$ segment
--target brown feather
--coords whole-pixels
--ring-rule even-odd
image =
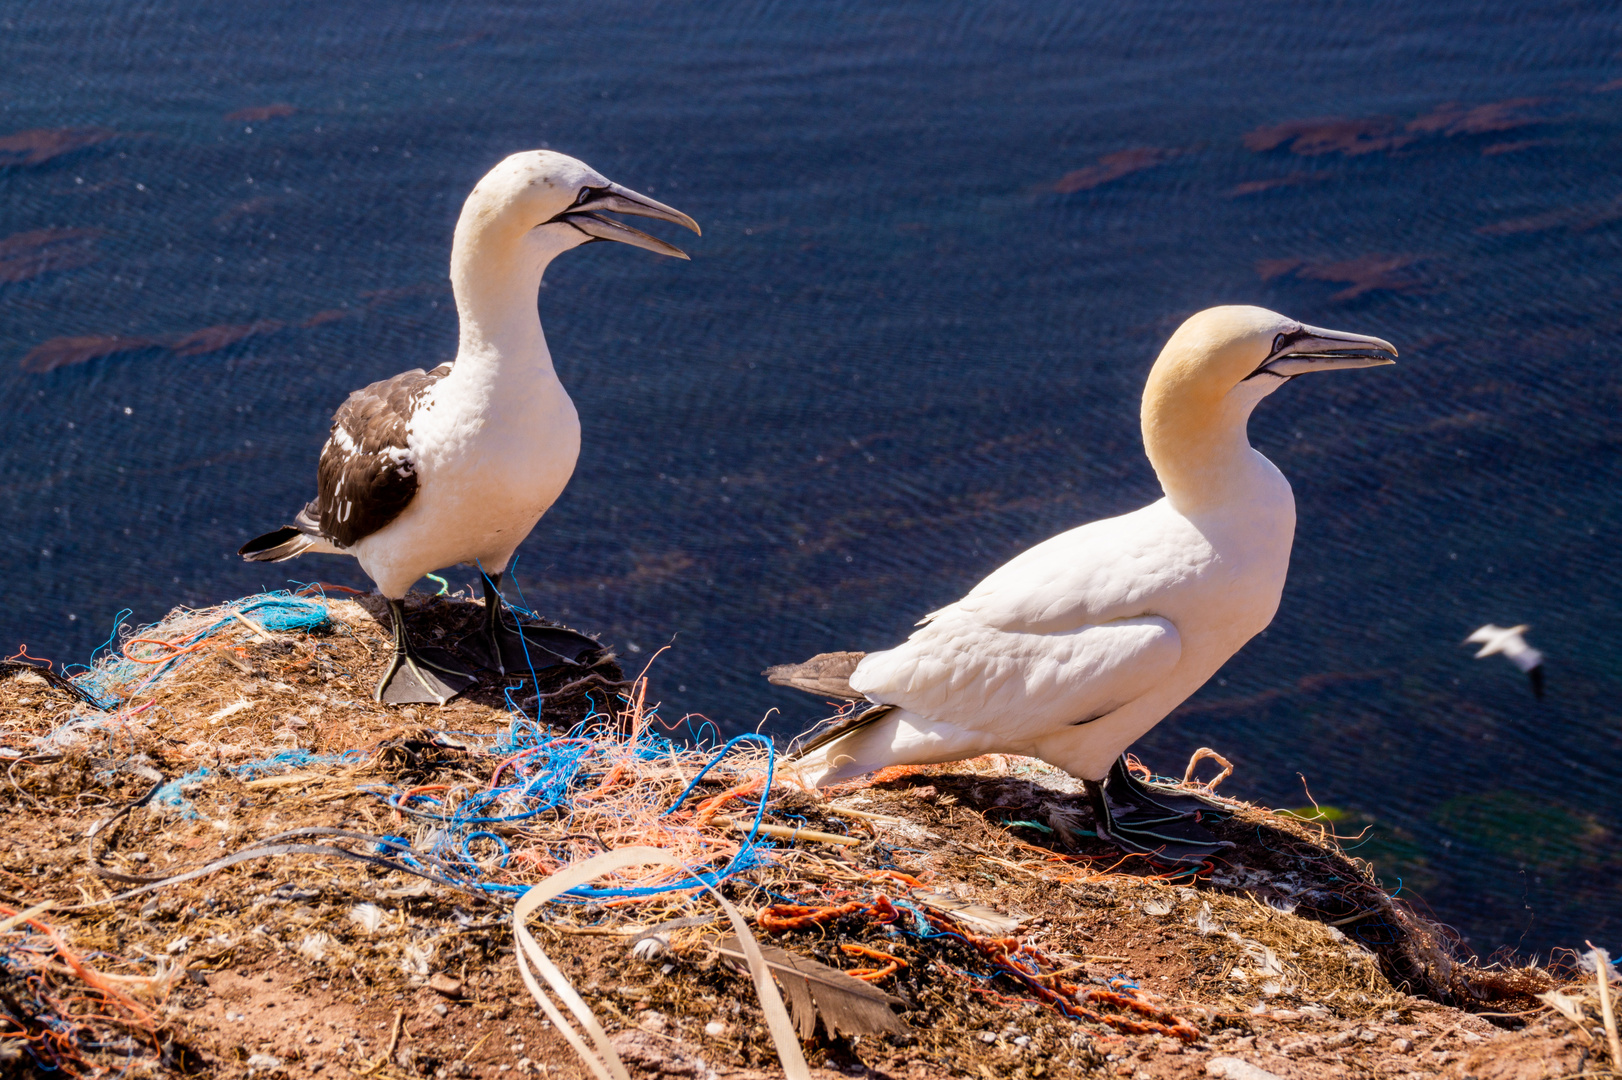
[[[967,924],[973,929],[986,933],[1006,936],[1017,931],[1022,921],[991,908],[964,901],[948,893],[925,890],[913,890],[912,897],[915,901]]]
[[[787,996],[790,1012],[802,1039],[809,1039],[815,1034],[816,1020],[819,1015],[830,1036],[891,1033],[906,1034],[910,1028],[892,1010],[892,1006],[907,1007],[907,1002],[872,985],[814,960],[763,943],[759,946],[766,962]],[[719,942],[718,949],[723,957],[740,964],[748,962],[737,938],[729,937]]]
[[[779,665],[766,669],[763,673],[770,683],[828,697],[849,700],[862,700],[865,696],[851,688],[849,678],[866,653],[846,651],[819,654],[802,663]]]

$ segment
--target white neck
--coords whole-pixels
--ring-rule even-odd
[[[1266,374],[1242,383],[1214,401],[1202,395],[1145,397],[1143,424],[1146,451],[1171,505],[1187,517],[1210,509],[1246,505],[1259,486],[1278,482],[1279,473],[1248,441],[1248,420],[1256,404],[1286,381]]]
[[[538,315],[537,297],[543,274],[554,257],[585,239],[569,226],[544,226],[523,230],[499,212],[489,213],[469,202],[456,228],[450,274],[460,324],[457,362],[453,373],[459,382],[476,377],[483,379],[528,379],[555,376]]]

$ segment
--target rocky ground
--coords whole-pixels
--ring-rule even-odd
[[[317,599],[317,622],[282,632],[254,620],[178,615],[127,646],[133,656],[178,658],[128,674],[98,710],[62,681],[12,663],[0,675],[8,826],[0,838],[0,1064],[11,1075],[491,1077],[593,1075],[541,1012],[517,970],[511,916],[513,895],[571,861],[632,844],[655,843],[714,869],[749,851],[739,831],[760,804],[761,753],[728,756],[669,816],[665,814],[712,754],[649,747],[655,713],[612,660],[528,682],[497,680],[444,708],[379,706],[369,698],[390,638],[369,605]],[[1091,814],[1069,778],[1030,760],[1000,758],[888,774],[820,796],[778,783],[762,819],[794,831],[723,885],[762,943],[843,971],[860,970],[895,1000],[893,1030],[830,1034],[826,1012],[802,1045],[817,1077],[1288,1077],[1614,1077],[1592,977],[1528,967],[1483,966],[1459,955],[1446,932],[1392,900],[1320,824],[1242,804],[1215,831],[1236,845],[1202,873],[1178,875],[1116,852],[1093,837]],[[751,980],[722,953],[726,922],[703,894],[667,893],[542,907],[529,927],[608,1032],[631,1077],[782,1076]],[[457,598],[414,599],[414,631],[455,651],[480,608]],[[572,742],[515,722],[508,700],[555,732],[588,718]],[[561,796],[539,796],[541,759],[563,762]],[[468,807],[487,817],[531,816],[473,828]],[[1537,995],[1565,991],[1563,1009]]]

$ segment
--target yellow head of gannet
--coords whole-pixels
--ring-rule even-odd
[[[871,704],[813,739],[790,767],[820,786],[892,765],[942,763],[994,752],[1036,756],[1084,780],[1102,833],[1126,848],[1171,861],[1200,862],[1219,845],[1194,819],[1215,812],[1211,805],[1138,782],[1124,767],[1123,751],[1197,689],[1276,613],[1286,575],[1295,522],[1294,500],[1283,474],[1248,444],[1246,422],[1257,402],[1292,378],[1308,372],[1391,364],[1397,351],[1380,338],[1318,329],[1257,307],[1212,308],[1188,319],[1169,340],[1149,373],[1141,411],[1145,448],[1167,496],[1135,512],[1087,524],[1040,543],[995,570],[961,599],[928,615],[905,643],[882,652],[827,654],[767,672],[773,682]]]
[[[1397,354],[1394,347],[1380,338],[1314,328],[1257,306],[1224,306],[1204,310],[1186,320],[1172,335],[1150,372],[1142,399],[1141,422],[1146,453],[1172,503],[1183,509],[1225,500],[1233,495],[1236,458],[1250,450],[1245,424],[1257,403],[1292,378],[1311,372],[1392,364]]]

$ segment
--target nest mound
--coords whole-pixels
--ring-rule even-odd
[[[125,636],[100,661],[70,679],[13,661],[0,674],[8,824],[0,848],[0,1074],[481,1077],[591,1074],[532,997],[514,959],[513,901],[535,885],[603,851],[656,846],[685,866],[625,867],[543,905],[525,925],[596,1017],[631,1077],[782,1076],[757,993],[708,883],[736,904],[775,963],[811,973],[803,1002],[783,974],[813,1075],[894,1077],[1197,1076],[1250,1063],[1281,1077],[1594,1075],[1607,1054],[1577,996],[1550,1010],[1539,997],[1560,981],[1541,968],[1486,966],[1462,958],[1448,933],[1394,900],[1320,825],[1235,802],[1233,819],[1212,827],[1235,847],[1205,871],[1175,874],[1099,842],[1073,780],[1033,760],[1009,758],[892,772],[821,794],[771,780],[776,750],[760,735],[704,747],[669,741],[643,681],[626,681],[609,651],[594,666],[487,680],[445,708],[381,706],[370,699],[391,640],[369,600],[278,594],[170,618]],[[411,597],[413,634],[453,649],[483,609],[456,597]],[[851,986],[867,985],[877,1013],[850,1006]]]

